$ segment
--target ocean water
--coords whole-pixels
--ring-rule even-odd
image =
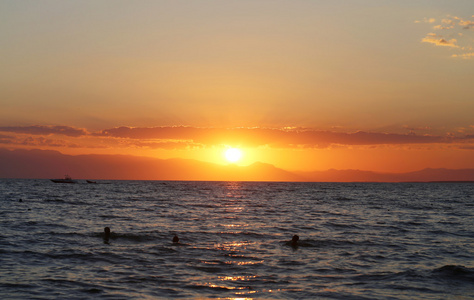
[[[7,299],[348,299],[474,299],[474,183],[308,183],[101,181],[96,184],[60,184],[45,180],[0,179],[0,299]],[[103,239],[103,230],[107,225],[113,231],[108,242]],[[295,233],[300,237],[299,245],[293,246],[288,242]],[[171,242],[175,233],[180,237],[180,243]]]

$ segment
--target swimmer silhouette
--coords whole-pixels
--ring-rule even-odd
[[[110,234],[110,229],[109,227],[105,227],[104,230],[104,243],[108,243],[109,242]]]
[[[179,241],[179,239],[177,235],[175,234],[172,240],[173,243],[178,243]]]
[[[291,246],[295,247],[299,245],[298,244],[299,236],[298,235],[294,235],[292,238],[291,242]]]

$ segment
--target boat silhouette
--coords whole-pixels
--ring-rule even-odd
[[[72,179],[69,175],[64,175],[66,176],[62,179],[51,179],[52,182],[59,183],[77,183],[77,181]]]

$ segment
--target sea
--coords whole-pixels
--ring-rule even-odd
[[[98,181],[94,184],[80,181],[76,184],[55,183],[44,179],[0,179],[0,299],[417,299],[474,299],[474,183],[335,183],[148,181]],[[104,227],[111,228],[111,236],[105,239]],[[300,237],[297,245],[289,242],[295,234]],[[180,238],[178,244],[172,241],[175,234]]]

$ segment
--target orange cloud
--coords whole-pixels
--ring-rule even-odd
[[[458,20],[459,20],[459,22],[458,24],[463,27],[463,29],[469,30],[470,29],[474,27],[474,21],[466,20],[462,20],[464,19],[457,17],[453,17]]]
[[[24,146],[28,147],[53,148],[79,148],[82,146],[77,143],[72,143],[68,141],[64,140],[54,139],[50,139],[40,136],[30,136],[26,135],[18,136],[0,136],[0,144],[11,145]]]
[[[437,46],[441,46],[454,48],[465,53],[454,54],[450,57],[457,58],[468,59],[472,58],[472,53],[465,51],[473,51],[473,46],[472,44],[473,38],[471,29],[474,29],[474,20],[470,20],[455,16],[448,15],[446,18],[441,19],[440,23],[433,26],[432,29],[443,32],[443,35],[432,33],[428,33],[420,42],[433,44]],[[436,19],[426,19],[425,17],[424,23],[435,23]],[[416,23],[423,23],[420,21],[416,21]],[[452,37],[457,37],[457,39]]]
[[[5,132],[19,133],[37,135],[47,135],[56,134],[68,136],[73,137],[77,137],[82,136],[88,133],[83,129],[76,128],[68,126],[45,126],[37,125],[35,126],[18,126],[4,127],[0,127],[0,131]]]
[[[421,22],[426,23],[433,23],[437,20],[433,18],[426,18],[426,17],[421,21],[415,21],[415,23],[423,23]]]
[[[432,28],[436,29],[451,29],[455,27],[455,21],[450,19],[442,19],[442,25],[437,25]]]
[[[474,58],[474,52],[470,52],[472,53],[455,54],[452,55],[452,57],[457,58],[467,59],[471,59]]]
[[[460,46],[456,45],[457,41],[456,39],[447,40],[433,33],[428,33],[427,36],[422,39],[422,42],[430,43],[434,44],[438,46],[445,46],[457,48]]]
[[[416,134],[415,130],[430,130],[429,127],[410,128],[405,126],[411,133],[405,134],[361,131],[355,132],[344,132],[326,131],[298,128],[203,128],[179,126],[161,127],[128,127],[124,126],[108,129],[93,133],[89,133],[85,130],[66,126],[28,126],[26,127],[1,127],[0,131],[8,131],[12,133],[21,133],[17,136],[0,136],[0,143],[14,145],[75,148],[79,147],[86,148],[141,148],[170,150],[177,149],[188,149],[208,147],[222,145],[230,145],[246,147],[259,147],[264,146],[283,149],[302,148],[315,148],[319,149],[337,146],[370,145],[368,146],[381,145],[433,144],[453,143],[457,142],[464,143],[474,138],[472,135],[459,136],[449,135],[443,136],[426,134],[422,135]],[[68,135],[64,140],[45,138],[53,133]]]
[[[119,127],[101,131],[98,135],[118,138],[160,140],[171,140],[197,144],[210,145],[223,144],[253,146],[267,146],[287,148],[300,147],[308,147],[323,148],[333,144],[344,145],[366,145],[389,144],[412,144],[443,143],[452,142],[453,137],[446,137],[426,135],[381,133],[359,131],[354,133],[347,133],[301,129],[296,129],[288,130],[282,129],[248,128],[223,129],[215,128],[173,127],[136,128],[123,127]]]
[[[13,137],[6,135],[1,135],[0,133],[0,144],[11,144]]]

